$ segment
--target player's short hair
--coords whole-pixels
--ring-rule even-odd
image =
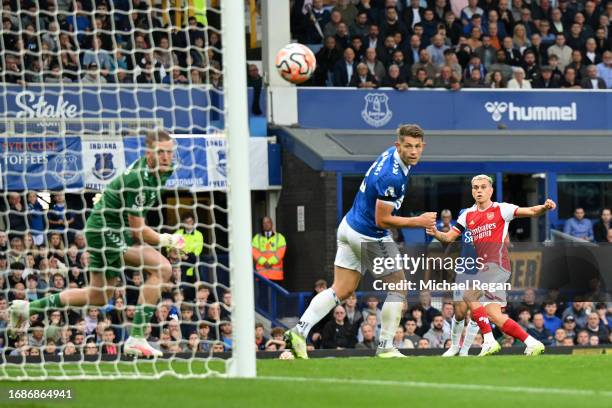
[[[447,216],[452,217],[452,213],[450,209],[443,209],[441,212],[441,217],[443,217]]]
[[[491,177],[487,175],[483,174],[481,174],[473,177],[471,181],[472,185],[475,181],[480,180],[486,180],[490,183],[491,187],[493,185],[493,181]]]
[[[398,127],[397,132],[398,140],[400,140],[406,136],[423,139],[424,137],[424,133],[423,129],[419,126],[415,124],[403,124]]]
[[[172,140],[171,134],[164,130],[158,129],[159,130],[148,131],[146,135],[146,144],[147,148],[154,148],[154,143],[158,142],[162,142]]]

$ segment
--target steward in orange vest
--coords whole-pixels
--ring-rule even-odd
[[[283,235],[273,230],[273,224],[270,217],[264,217],[262,221],[262,233],[257,234],[253,237],[252,244],[252,253],[257,272],[267,278],[274,281],[280,281],[284,280],[283,265],[283,259],[285,255],[286,247],[286,241]]]

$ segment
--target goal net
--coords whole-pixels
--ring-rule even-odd
[[[231,376],[254,376],[252,269],[250,263],[250,196],[248,178],[248,147],[243,5],[226,2],[221,10],[218,1],[173,0],[109,2],[53,2],[7,3],[3,11],[0,138],[0,183],[2,190],[0,229],[0,380],[89,379]],[[146,134],[164,130],[172,136],[172,176],[164,174],[161,138],[147,145]],[[143,231],[148,227],[172,240],[163,246]],[[30,319],[17,320],[16,304]],[[142,220],[145,226],[134,227],[133,218]],[[153,359],[142,344],[156,351]],[[233,45],[231,51],[221,47],[222,42]],[[137,346],[130,346],[130,338],[138,338]],[[128,181],[131,174],[136,174],[136,184]],[[96,216],[98,230],[89,218]]]

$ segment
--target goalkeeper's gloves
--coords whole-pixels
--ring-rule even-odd
[[[169,234],[165,233],[160,235],[160,245],[164,247],[170,247],[175,248],[180,250],[184,247],[185,243],[184,236],[177,234]]]
[[[102,193],[96,193],[93,198],[92,201],[92,202],[94,206],[100,201],[102,197]]]

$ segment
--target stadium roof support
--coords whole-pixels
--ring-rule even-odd
[[[421,163],[413,170],[418,173],[438,174],[463,173],[518,172],[522,173],[541,172],[572,173],[612,173],[612,131],[526,131],[493,130],[489,131],[426,131],[426,146]],[[278,127],[272,129],[284,147],[315,170],[351,173],[363,173],[380,153],[394,143],[395,135],[389,131],[367,131],[293,128]]]

